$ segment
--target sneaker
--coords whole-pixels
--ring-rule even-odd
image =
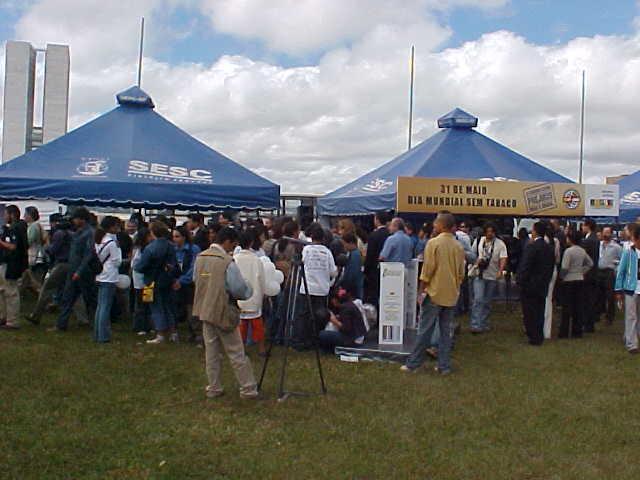
[[[240,394],[240,398],[243,400],[258,400],[262,399],[262,395],[257,391],[254,392],[245,394]]]
[[[471,328],[471,333],[475,335],[484,333],[484,330],[479,328]]]
[[[175,343],[179,343],[179,336],[177,332],[175,332],[171,334],[169,338],[170,342]]]
[[[635,354],[633,355],[640,353],[640,350],[636,347],[637,348],[632,348],[628,350],[629,355],[630,354]]]
[[[212,399],[222,397],[224,394],[224,390],[220,390],[218,391],[207,388],[205,392],[206,399],[207,398]]]
[[[445,370],[441,370],[438,366],[434,367],[434,371],[438,374],[442,376],[446,376],[452,373],[450,369]]]
[[[145,341],[148,344],[160,344],[165,342],[166,340],[164,336],[158,335],[154,338],[155,339]]]
[[[411,368],[406,365],[402,365],[399,370],[405,373],[416,373],[418,369],[416,368]]]
[[[13,323],[5,322],[4,324],[0,325],[0,329],[9,330],[16,330],[20,328],[19,325]]]
[[[144,331],[138,331],[136,334],[139,336],[144,336],[148,333]]]
[[[40,323],[40,318],[35,316],[33,313],[26,315],[27,322],[28,321],[34,325],[39,325]]]
[[[50,332],[55,332],[64,333],[66,330],[61,329],[56,326],[52,326],[54,327],[50,327],[45,331]]]

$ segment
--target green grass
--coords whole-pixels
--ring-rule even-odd
[[[95,346],[87,329],[73,329],[64,335],[44,332],[50,318],[41,327],[25,326],[18,332],[0,332],[0,478],[97,478],[210,478],[486,479],[622,479],[638,477],[640,470],[638,459],[640,419],[640,358],[627,355],[621,343],[621,321],[610,327],[599,325],[599,332],[581,340],[548,342],[541,348],[527,347],[521,334],[520,314],[494,314],[495,332],[475,338],[465,331],[458,338],[454,359],[455,374],[437,378],[429,368],[417,374],[401,374],[396,363],[342,363],[332,357],[323,357],[329,392],[326,397],[292,398],[282,404],[275,401],[277,356],[265,386],[266,400],[257,402],[240,401],[231,372],[225,362],[226,397],[211,401],[204,400],[203,351],[187,344],[148,346],[121,325],[115,325],[114,343]],[[291,358],[290,387],[306,390],[319,389],[311,355],[294,353]],[[261,365],[251,349],[255,370]]]

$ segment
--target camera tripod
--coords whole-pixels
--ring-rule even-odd
[[[296,254],[293,259],[291,269],[283,290],[285,303],[284,316],[278,319],[278,325],[276,338],[271,338],[264,362],[257,390],[261,390],[274,346],[277,340],[282,339],[284,351],[280,373],[278,392],[278,401],[283,401],[292,396],[308,396],[310,393],[288,391],[285,386],[288,361],[288,353],[292,346],[293,331],[297,313],[300,307],[299,301],[300,295],[300,286],[304,284],[304,291],[309,292],[301,254]],[[310,295],[305,295],[307,306],[309,310],[313,336],[312,341],[320,382],[322,395],[327,392],[323,374],[318,343],[316,336],[317,326],[316,314],[312,306]]]

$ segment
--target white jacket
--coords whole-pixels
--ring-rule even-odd
[[[255,253],[249,250],[242,250],[234,255],[234,260],[246,282],[252,286],[253,294],[248,300],[238,301],[238,305],[241,311],[241,318],[246,319],[257,318],[261,316],[265,289],[265,276],[263,263]]]
[[[113,234],[105,234],[101,243],[102,244],[95,244],[95,249],[99,259],[103,264],[103,271],[95,277],[97,282],[112,283],[118,283],[119,269],[122,259],[122,254],[115,235]]]

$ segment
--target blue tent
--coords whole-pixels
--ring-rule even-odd
[[[624,178],[618,183],[620,190],[620,214],[619,219],[624,222],[635,221],[640,215],[640,171],[637,172]]]
[[[498,180],[506,179],[524,181],[557,182],[572,182],[566,178],[538,164],[481,134],[474,130],[478,122],[477,118],[457,108],[439,119],[438,124],[441,130],[415,147],[387,163],[339,189],[320,198],[318,202],[318,214],[323,215],[355,215],[368,214],[376,211],[396,209],[396,180],[400,176],[442,178],[468,178]]]
[[[152,98],[138,87],[132,87],[117,95],[118,107],[71,132],[39,148],[0,165],[0,198],[8,200],[55,200],[65,203],[80,203],[85,205],[160,208],[187,208],[214,209],[223,208],[274,209],[279,207],[279,186],[261,177],[195,139],[155,112]]]

